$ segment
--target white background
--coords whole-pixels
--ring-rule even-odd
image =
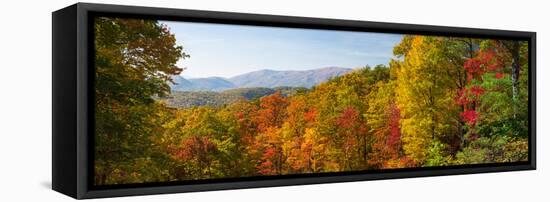
[[[403,0],[318,1],[282,0],[239,0],[223,1],[201,0],[184,0],[174,1],[145,0],[141,1],[89,1],[91,2],[239,12],[376,21],[517,30],[537,31],[537,74],[538,164],[537,171],[530,171],[390,180],[253,189],[102,199],[108,201],[254,201],[328,201],[332,202],[351,201],[512,201],[549,201],[550,167],[548,157],[550,150],[547,134],[550,130],[547,120],[550,109],[550,97],[547,93],[550,88],[549,67],[550,27],[548,23],[550,8],[543,0],[502,0],[498,1],[464,0],[443,1]],[[0,201],[67,201],[71,198],[50,190],[51,182],[51,12],[76,2],[63,0],[48,1],[4,0],[0,4],[0,193]]]

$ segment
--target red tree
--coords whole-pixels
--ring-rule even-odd
[[[495,78],[502,78],[503,74],[502,71],[503,67],[500,61],[496,56],[496,52],[491,49],[486,50],[479,50],[476,57],[466,60],[464,64],[464,68],[467,74],[467,86],[458,90],[457,97],[455,100],[457,104],[462,105],[464,110],[461,114],[462,119],[470,126],[475,126],[478,121],[479,113],[477,110],[479,103],[480,96],[485,93],[485,89],[478,85],[473,84],[474,80],[479,82],[483,82],[483,75],[487,73],[495,73]],[[471,134],[473,131],[471,128]]]
[[[218,150],[217,145],[209,140],[209,138],[200,136],[193,136],[183,140],[180,145],[180,146],[172,150],[172,154],[178,159],[184,162],[191,162],[197,164],[199,168],[198,172],[198,174],[202,174],[202,172],[206,170],[206,173],[209,177],[211,174],[210,166],[212,162],[213,157]]]
[[[348,106],[341,112],[340,116],[336,119],[335,123],[338,128],[339,132],[339,136],[343,139],[341,147],[344,153],[344,157],[342,160],[345,167],[350,170],[354,169],[354,165],[358,163],[365,165],[367,161],[367,152],[366,148],[367,142],[366,135],[367,129],[361,118],[361,114],[356,108],[352,106]],[[360,158],[360,162],[356,161]]]

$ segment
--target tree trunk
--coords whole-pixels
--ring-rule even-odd
[[[519,58],[520,60],[519,47],[519,43],[518,41],[514,41],[511,46],[509,50],[512,56],[511,74],[512,76],[512,97],[515,102],[518,98],[519,92],[519,83],[520,65]],[[514,105],[514,111],[513,118],[515,119],[517,115],[517,108],[515,104]]]

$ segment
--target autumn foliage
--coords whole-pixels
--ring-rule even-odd
[[[174,36],[167,27],[156,21],[97,18],[95,24],[96,61],[94,183],[98,185],[259,176],[387,169],[523,161],[527,160],[527,106],[528,98],[526,44],[498,40],[406,35],[394,49],[394,59],[387,65],[358,68],[352,72],[329,80],[302,92],[286,95],[279,92],[251,100],[242,99],[222,106],[205,106],[182,108],[170,108],[154,97],[164,96],[170,93],[170,75],[186,73],[175,65],[177,60],[188,57],[181,46],[176,45]]]

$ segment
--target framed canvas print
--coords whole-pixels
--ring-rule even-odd
[[[53,189],[75,198],[90,198],[338,182],[526,170],[535,170],[535,91],[535,32],[526,32],[296,17],[79,3],[53,13]]]

